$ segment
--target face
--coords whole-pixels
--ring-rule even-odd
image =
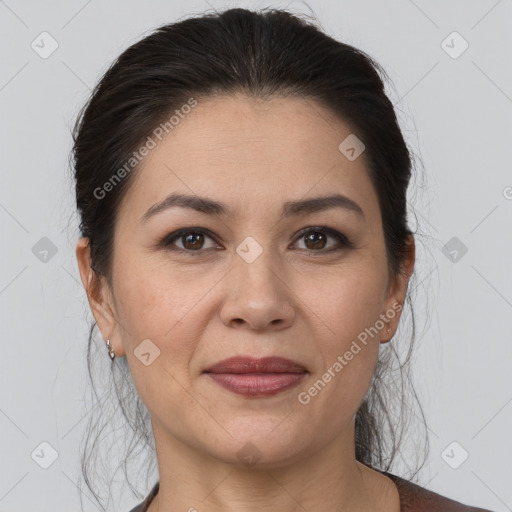
[[[110,338],[118,357],[126,356],[137,389],[151,415],[156,437],[220,460],[238,462],[245,449],[257,453],[261,464],[287,463],[314,453],[334,440],[350,436],[354,416],[369,387],[376,363],[380,343],[389,340],[396,330],[407,279],[389,274],[378,199],[367,172],[364,153],[351,162],[337,147],[351,132],[350,127],[318,104],[303,99],[275,98],[265,103],[241,96],[211,98],[200,102],[147,156],[120,206],[115,232],[111,286],[102,281],[99,296],[88,296],[104,340]],[[204,370],[232,356],[259,358],[282,357],[297,363],[302,373],[214,376]],[[90,274],[79,245],[77,252],[84,284]],[[190,197],[159,206],[171,193]],[[311,199],[335,196],[331,201],[312,202]],[[199,198],[220,204],[199,203]]]

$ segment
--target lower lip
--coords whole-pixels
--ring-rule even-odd
[[[271,396],[279,393],[297,385],[304,377],[306,373],[268,373],[264,374],[260,373],[244,374],[216,373],[208,373],[207,375],[224,388],[241,395],[256,397],[257,396]]]

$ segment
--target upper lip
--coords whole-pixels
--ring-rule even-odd
[[[237,374],[260,373],[302,373],[307,371],[301,364],[282,357],[274,357],[256,358],[248,356],[235,356],[219,362],[211,366],[204,370],[205,373],[230,373]]]

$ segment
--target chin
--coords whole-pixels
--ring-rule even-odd
[[[314,452],[316,447],[304,445],[305,440],[303,431],[297,426],[295,436],[290,425],[284,428],[282,416],[263,419],[256,419],[237,421],[236,425],[230,424],[229,427],[219,421],[231,435],[225,432],[222,440],[216,439],[207,447],[215,458],[222,460],[227,463],[250,468],[259,468],[263,469],[274,468],[290,464],[306,456],[308,451]]]

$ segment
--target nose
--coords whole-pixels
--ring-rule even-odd
[[[295,318],[294,296],[285,269],[274,260],[270,250],[265,250],[256,260],[249,263],[236,254],[232,269],[226,277],[224,292],[225,296],[220,313],[222,322],[228,327],[246,329],[258,331],[275,331],[285,329],[291,326]]]

